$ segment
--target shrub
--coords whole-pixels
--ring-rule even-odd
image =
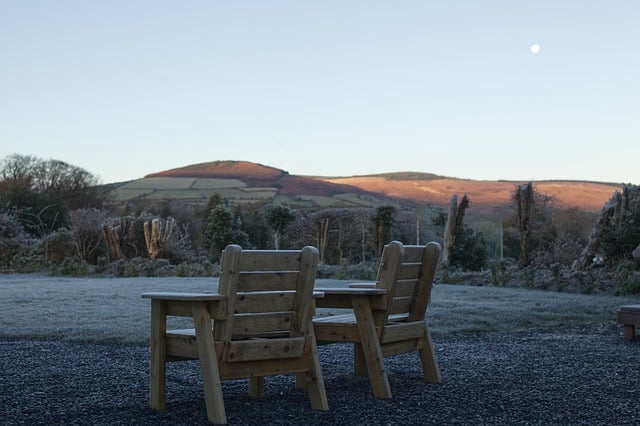
[[[46,262],[56,265],[63,263],[68,258],[77,258],[77,254],[72,231],[65,229],[61,229],[44,236],[40,241],[40,249]]]
[[[78,259],[69,257],[64,259],[61,264],[53,266],[51,273],[54,275],[80,276],[85,276],[89,270],[88,266],[85,262]]]
[[[452,267],[459,267],[465,270],[474,271],[480,271],[486,266],[488,261],[487,246],[486,240],[481,232],[476,233],[473,229],[463,224],[461,230],[457,233],[454,244],[451,250],[450,262]]]
[[[627,261],[619,264],[616,272],[620,280],[620,286],[619,295],[627,295],[640,294],[640,272],[636,271],[635,262],[631,261]]]
[[[106,255],[106,244],[104,238],[103,225],[107,219],[107,212],[100,210],[92,208],[89,209],[80,209],[74,210],[69,213],[69,220],[72,231],[73,241],[79,258],[90,263],[96,263],[99,257]]]
[[[0,213],[0,268],[8,268],[15,269],[21,262],[20,257],[24,256],[31,257],[34,255],[33,250],[37,240],[30,237],[24,230],[20,222],[15,216],[4,213]],[[28,264],[33,262],[24,262]]]
[[[494,286],[504,287],[508,284],[510,276],[509,267],[514,264],[513,260],[507,259],[502,259],[498,260],[494,260],[489,263],[489,266],[491,273],[492,282]]]
[[[633,250],[637,247],[640,242],[640,187],[634,186],[627,186],[625,192],[627,201],[625,205],[621,217],[612,217],[609,223],[602,232],[601,245],[606,259],[619,260],[629,259]]]

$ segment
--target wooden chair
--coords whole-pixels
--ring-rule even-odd
[[[413,245],[403,245],[395,240],[384,248],[376,280],[375,287],[386,291],[379,304],[371,303],[371,313],[362,312],[363,302],[352,302],[356,315],[350,314],[315,318],[314,326],[318,343],[354,342],[354,370],[357,375],[369,375],[374,396],[381,398],[391,398],[391,393],[387,376],[382,358],[406,352],[417,351],[422,365],[425,379],[430,382],[438,383],[442,380],[426,319],[426,309],[430,301],[433,282],[441,251],[440,245],[434,241],[423,246]],[[363,336],[368,328],[366,323],[368,315],[375,325],[375,337],[363,345]],[[350,287],[365,287],[357,284]]]
[[[193,306],[190,310],[185,301],[187,297],[154,293],[143,295],[158,303],[152,315],[153,327],[151,342],[151,407],[157,409],[165,409],[165,362],[200,358],[209,420],[214,423],[227,423],[220,381],[229,379],[250,378],[249,395],[262,397],[264,390],[264,376],[294,373],[304,378],[304,386],[308,392],[313,410],[328,410],[328,404],[313,331],[312,319],[314,314],[313,291],[319,252],[311,246],[301,250],[243,251],[238,245],[228,245],[222,255],[218,295],[200,295],[207,308],[206,315],[200,313],[198,319]],[[166,331],[166,313],[188,316],[193,315],[195,330],[182,330]],[[174,300],[168,305],[159,305],[164,300]],[[215,319],[211,329],[211,318]]]

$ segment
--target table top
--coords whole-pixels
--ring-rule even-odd
[[[165,291],[161,292],[146,292],[142,294],[142,298],[162,300],[189,301],[217,301],[226,300],[227,296],[223,294],[215,293],[201,293],[179,292],[170,292]],[[314,290],[312,296],[314,298],[320,298],[324,297],[324,292],[319,290]]]
[[[370,287],[349,287],[345,288],[316,288],[316,290],[325,293],[325,295],[331,294],[334,295],[383,295],[387,294],[387,289],[382,288]]]

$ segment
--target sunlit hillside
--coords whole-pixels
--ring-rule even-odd
[[[376,175],[343,177],[298,176],[279,169],[244,161],[214,161],[153,173],[140,179],[113,186],[118,200],[125,202],[138,199],[151,200],[171,199],[194,203],[205,203],[214,192],[234,203],[270,202],[276,201],[296,207],[311,208],[362,206],[375,206],[385,203],[394,202],[409,206],[429,205],[446,207],[453,194],[468,195],[475,210],[486,211],[501,210],[509,206],[512,192],[517,185],[525,182],[505,181],[481,181],[440,176],[432,174],[412,172],[399,172]],[[581,181],[538,181],[533,184],[539,192],[551,197],[561,206],[577,208],[590,211],[598,211],[617,189],[621,188],[622,184]]]

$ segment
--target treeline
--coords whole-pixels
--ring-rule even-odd
[[[247,248],[267,249],[292,248],[310,245],[318,247],[324,265],[356,264],[376,260],[385,243],[394,239],[412,242],[424,242],[438,238],[438,226],[423,223],[426,219],[387,204],[376,209],[330,208],[317,211],[299,211],[278,203],[232,205],[216,194],[204,206],[194,206],[170,200],[151,203],[143,199],[122,205],[115,203],[107,191],[90,172],[57,160],[47,160],[15,154],[4,159],[0,167],[0,266],[4,270],[26,272],[46,269],[60,273],[119,272],[134,260],[154,258],[156,266],[144,266],[150,271],[138,271],[144,275],[160,268],[170,269],[185,264],[216,264],[223,247],[232,242]],[[145,226],[168,224],[161,240],[154,241],[156,254],[151,256],[149,234],[145,239]]]
[[[465,212],[472,207],[472,201],[465,195],[452,218],[452,212],[428,206],[406,210],[393,205],[382,205],[376,208],[329,208],[312,211],[297,210],[279,203],[233,205],[215,194],[205,205],[193,206],[170,200],[152,202],[142,199],[122,205],[111,200],[109,191],[89,172],[64,162],[14,154],[4,159],[0,165],[0,268],[20,272],[43,271],[76,275],[94,273],[121,275],[189,275],[214,274],[221,250],[231,242],[247,248],[267,249],[294,248],[310,245],[317,247],[321,258],[321,272],[368,279],[375,275],[374,265],[385,244],[397,239],[407,244],[421,244],[434,240],[442,243],[447,223],[456,225],[452,234],[445,238],[447,257],[442,271],[495,271],[508,265],[524,270],[531,267],[570,270],[588,247],[588,257],[616,260],[616,264],[626,262],[636,269],[638,265],[631,254],[640,241],[640,199],[634,186],[625,187],[625,198],[614,214],[601,220],[607,223],[598,231],[597,245],[594,249],[595,213],[557,207],[557,200],[537,192],[531,183],[514,187],[512,204],[506,214],[489,221],[470,223]]]

